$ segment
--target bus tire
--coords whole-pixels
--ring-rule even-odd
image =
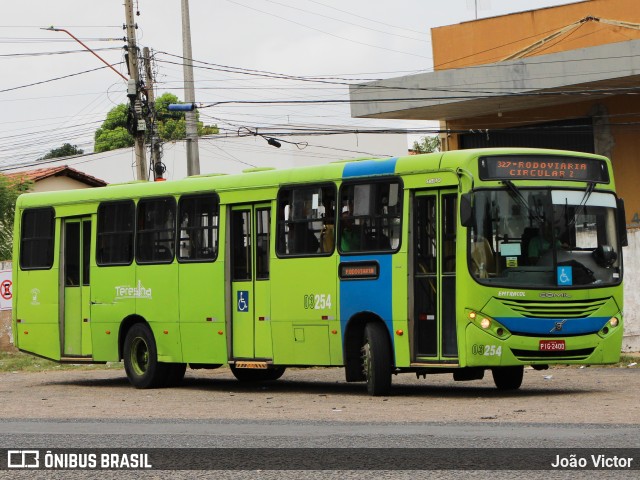
[[[167,365],[159,362],[157,358],[157,350],[155,340],[152,332],[146,324],[142,323],[136,323],[129,330],[125,338],[124,347],[124,364],[126,373],[129,380],[132,385],[137,388],[143,389],[160,387],[165,383],[168,371]]]
[[[285,367],[275,367],[267,369],[257,369],[237,368],[232,365],[230,367],[233,374],[238,381],[249,383],[267,381],[274,381],[279,379],[284,373],[286,369]]]
[[[167,373],[165,379],[165,387],[174,387],[179,386],[184,378],[187,366],[187,364],[183,363],[169,363],[164,365],[166,365]]]
[[[364,333],[364,341],[361,350],[361,355],[363,372],[366,379],[368,393],[373,396],[387,395],[390,391],[391,385],[392,363],[391,352],[386,331],[382,323],[369,323],[365,326]]]
[[[492,368],[492,373],[495,385],[499,390],[506,391],[519,389],[523,380],[524,366],[511,366],[509,367],[498,367]]]

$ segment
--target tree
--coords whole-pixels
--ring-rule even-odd
[[[440,139],[436,136],[424,136],[418,141],[414,141],[413,149],[416,154],[431,153],[440,151]]]
[[[16,177],[9,177],[4,175],[0,175],[0,261],[12,260],[13,234],[15,207],[17,198],[20,194],[28,191],[32,184],[30,181],[16,180]]]
[[[129,132],[128,126],[132,121],[127,104],[120,104],[109,111],[105,120],[94,136],[95,141],[94,152],[102,152],[120,148],[134,146],[134,138]],[[164,141],[174,141],[186,138],[186,129],[185,112],[168,111],[168,105],[180,103],[178,97],[170,93],[165,93],[156,99],[155,105],[157,122],[156,126],[159,137]],[[207,126],[198,121],[197,125],[199,136],[219,133],[216,125]]]
[[[83,154],[84,150],[78,148],[77,145],[72,145],[68,143],[64,143],[61,147],[50,150],[48,153],[38,159],[39,160],[44,160],[53,158],[57,158]]]

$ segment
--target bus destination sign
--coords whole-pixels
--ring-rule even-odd
[[[513,179],[530,180],[570,180],[600,183],[609,183],[609,177],[606,164],[603,160],[574,157],[562,156],[518,155],[507,155],[503,156],[495,156],[479,157],[479,172],[481,180],[509,180]]]

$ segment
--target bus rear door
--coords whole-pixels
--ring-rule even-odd
[[[62,291],[63,300],[62,339],[62,347],[63,357],[91,357],[90,304],[90,261],[91,237],[91,217],[64,219],[63,224],[64,237],[63,242]]]
[[[272,359],[272,351],[270,313],[270,281],[269,262],[271,238],[270,231],[270,215],[271,209],[269,204],[253,204],[233,207],[231,211],[230,224],[231,313],[232,319],[231,340],[232,352],[231,356],[235,359],[254,359],[267,360]]]
[[[411,346],[413,363],[457,363],[457,348],[455,306],[456,254],[456,232],[457,220],[456,213],[457,195],[455,191],[434,191],[416,192],[412,200],[412,262],[410,320],[413,341]]]

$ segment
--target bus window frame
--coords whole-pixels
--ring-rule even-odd
[[[176,208],[176,226],[174,254],[175,259],[180,263],[190,264],[197,263],[213,263],[218,259],[220,248],[220,221],[221,217],[220,198],[216,192],[210,192],[206,193],[195,193],[184,194],[179,197]],[[182,228],[179,221],[180,219],[182,205],[184,200],[195,199],[198,198],[213,198],[217,207],[217,225],[214,227],[206,227],[215,230],[215,250],[213,258],[204,258],[192,259],[179,256],[180,247],[181,237],[180,231]],[[203,227],[199,230],[205,230]]]
[[[136,238],[136,217],[137,207],[136,202],[132,199],[125,199],[123,200],[119,200],[100,202],[97,209],[96,218],[96,245],[95,254],[96,266],[101,267],[128,266],[132,265],[135,260]],[[106,205],[123,204],[127,203],[132,204],[133,208],[132,228],[131,232],[132,239],[130,260],[128,262],[116,263],[101,263],[99,260],[98,255],[100,239],[100,212],[102,207]]]
[[[49,206],[47,207],[43,207],[27,208],[22,211],[20,227],[20,243],[19,265],[21,271],[48,270],[52,269],[55,262],[56,223],[56,215],[55,208]],[[33,237],[33,239],[41,239],[39,240],[48,239],[51,243],[51,247],[50,258],[47,259],[49,264],[41,266],[35,266],[25,267],[23,259],[24,257],[24,243],[25,239],[24,234],[25,231],[24,226],[24,220],[25,214],[37,211],[43,211],[48,210],[51,214],[51,235],[47,237]]]
[[[336,247],[340,255],[350,256],[355,255],[385,254],[394,254],[401,250],[403,239],[404,215],[405,206],[404,205],[405,191],[403,179],[399,176],[386,176],[381,178],[362,177],[345,180],[340,186],[338,194],[338,210],[340,210],[337,221],[337,228],[335,233],[336,241]],[[341,250],[341,233],[343,228],[342,209],[342,201],[344,190],[349,187],[355,185],[375,184],[386,183],[390,184],[395,183],[398,185],[398,196],[397,203],[399,210],[397,218],[401,219],[398,226],[400,234],[397,247],[388,249],[379,250],[365,249],[350,251]]]
[[[134,256],[137,265],[161,265],[173,263],[176,258],[177,221],[177,204],[175,196],[171,195],[161,195],[163,196],[145,197],[140,198],[136,204],[135,217],[135,223],[134,230],[135,234],[134,243]],[[173,223],[172,228],[152,229],[148,229],[141,232],[138,221],[140,212],[140,205],[149,202],[157,202],[163,200],[171,200],[173,208]],[[166,242],[172,245],[172,257],[164,260],[152,260],[148,261],[140,260],[138,254],[138,249],[140,245],[139,236],[142,233],[165,232],[171,232],[173,238],[170,241],[166,239]]]
[[[329,257],[336,251],[336,230],[337,212],[335,211],[337,207],[338,189],[337,185],[333,182],[321,181],[322,182],[288,184],[281,185],[278,190],[276,197],[276,215],[271,215],[275,220],[275,251],[277,258],[281,259],[302,258]],[[312,189],[314,188],[331,188],[335,205],[333,219],[333,246],[331,250],[326,252],[319,251],[315,253],[287,253],[280,250],[281,240],[285,238],[287,234],[284,230],[285,223],[296,223],[291,221],[285,222],[284,218],[280,220],[280,213],[284,213],[284,208],[281,204],[281,193],[286,190],[291,191],[295,189]],[[324,225],[320,232],[321,235],[327,224],[326,220],[331,217],[326,217],[307,222],[307,224],[322,221]],[[321,250],[322,238],[318,238],[319,248]],[[283,231],[280,230],[282,224]]]

